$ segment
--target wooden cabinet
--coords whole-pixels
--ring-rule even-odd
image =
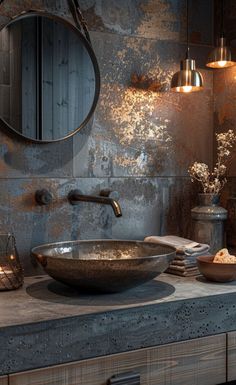
[[[7,375],[5,376],[0,376],[0,385],[8,385],[8,376]]]
[[[236,380],[236,332],[231,332],[227,334],[227,380],[230,381]]]
[[[67,364],[15,374],[9,376],[9,385],[106,385],[109,378],[113,375],[133,371],[140,373],[141,385],[215,385],[226,381],[226,334],[207,337],[150,348],[123,353]]]

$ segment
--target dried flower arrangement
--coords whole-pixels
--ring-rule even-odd
[[[226,170],[226,165],[229,160],[229,156],[231,152],[233,146],[236,141],[236,136],[232,130],[228,130],[227,132],[216,134],[217,146],[217,158],[216,165],[211,173],[208,166],[204,163],[200,163],[196,162],[191,166],[190,166],[188,171],[190,175],[192,182],[196,180],[200,182],[203,188],[204,193],[218,194],[228,180],[225,178]]]

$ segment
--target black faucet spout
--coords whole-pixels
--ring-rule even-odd
[[[113,210],[116,217],[121,217],[122,215],[121,208],[117,200],[110,198],[111,197],[99,196],[87,195],[83,194],[78,190],[73,190],[69,192],[68,197],[69,202],[73,205],[77,205],[80,202],[91,202],[109,205],[111,206]]]

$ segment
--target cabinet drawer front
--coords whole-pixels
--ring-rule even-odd
[[[230,381],[236,380],[236,332],[229,332],[231,333],[227,333],[227,353],[228,357],[227,362],[227,380]]]
[[[136,372],[140,374],[140,385],[215,385],[226,381],[226,334],[219,335],[150,348],[144,349],[92,359],[82,361],[71,364],[67,364],[21,373],[10,375],[10,385],[106,385],[108,380],[114,375],[129,372]]]
[[[8,385],[8,376],[0,376],[0,385]]]

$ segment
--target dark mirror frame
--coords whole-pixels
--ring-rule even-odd
[[[92,62],[94,70],[95,78],[95,90],[93,102],[88,114],[82,123],[73,131],[67,135],[61,138],[52,140],[43,140],[35,139],[25,136],[17,131],[12,127],[0,116],[0,123],[4,130],[9,131],[30,142],[37,143],[52,143],[61,141],[71,137],[80,131],[89,121],[93,115],[98,102],[100,91],[101,80],[100,79],[100,73],[98,63],[93,49],[90,43],[79,29],[70,22],[64,18],[41,10],[24,12],[18,15],[13,18],[7,23],[0,28],[0,32],[5,28],[11,25],[16,21],[26,18],[34,16],[44,16],[48,18],[63,24],[70,29],[76,34],[83,44],[87,50]]]

